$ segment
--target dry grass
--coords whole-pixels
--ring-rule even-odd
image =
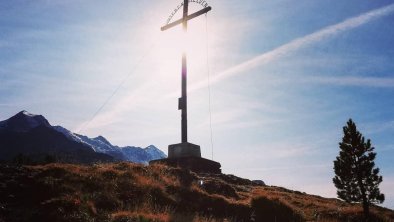
[[[101,164],[90,166],[66,164],[52,164],[39,166],[19,167],[0,166],[0,196],[5,198],[0,198],[0,221],[114,221],[118,222],[129,221],[213,221],[359,221],[363,212],[359,205],[345,203],[335,199],[329,199],[289,190],[279,187],[259,186],[253,185],[250,181],[229,175],[200,175],[177,168],[172,168],[160,165],[149,166],[127,163],[118,163],[114,164]],[[394,213],[390,210],[378,207],[372,207],[372,212],[376,221],[394,221]]]
[[[363,215],[361,204],[352,204],[346,203],[337,199],[320,197],[315,195],[308,195],[308,194],[277,187],[259,187],[254,189],[252,193],[254,197],[264,197],[270,200],[281,203],[293,211],[293,213],[300,215],[305,221],[362,221]],[[394,212],[388,209],[376,206],[371,206],[372,221],[394,221]]]

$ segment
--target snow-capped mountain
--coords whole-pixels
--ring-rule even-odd
[[[150,159],[154,160],[159,159],[165,158],[167,157],[165,153],[153,145],[149,145],[148,147],[144,148],[144,151],[148,153],[150,155]]]
[[[82,142],[82,140],[73,133],[65,128],[61,126],[52,126],[53,128],[54,129],[59,132],[66,136],[68,139],[73,140],[77,142]]]
[[[90,138],[86,136],[70,132],[70,131],[60,126],[55,126],[54,128],[68,137],[74,140],[88,145],[92,147],[96,152],[108,154],[118,160],[124,160],[132,162],[147,164],[149,161],[158,159],[167,158],[166,154],[159,149],[153,145],[151,145],[145,148],[138,147],[132,146],[121,147],[111,144],[107,139],[102,136],[99,136],[94,138]]]
[[[19,153],[33,155],[44,154],[57,155],[57,152],[61,153],[82,150],[98,155],[92,155],[99,157],[106,157],[118,161],[128,161],[147,164],[151,160],[166,158],[165,154],[155,146],[151,145],[145,148],[131,146],[121,147],[111,144],[107,139],[102,136],[92,138],[82,135],[74,133],[61,126],[51,126],[47,120],[41,115],[34,115],[26,111],[22,111],[7,120],[0,121],[0,159],[11,158]],[[72,158],[78,159],[78,156]],[[80,155],[76,153],[74,155]]]
[[[62,133],[70,139],[87,145],[91,147],[95,152],[108,154],[109,155],[113,157],[117,160],[128,160],[123,154],[120,148],[116,146],[114,146],[103,137],[99,136],[95,138],[90,138],[86,136],[74,133],[60,126],[54,126],[54,127],[57,131]]]

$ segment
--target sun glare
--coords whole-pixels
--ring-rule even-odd
[[[205,18],[201,16],[200,21],[189,21],[187,33],[183,30],[181,25],[165,31],[161,31],[158,36],[155,36],[157,42],[157,46],[155,50],[155,55],[158,56],[160,72],[168,78],[169,73],[180,72],[182,54],[186,52],[187,58],[188,74],[188,82],[191,83],[196,78],[195,73],[203,67],[206,68],[207,54],[206,46],[207,42],[205,23]]]
[[[160,36],[158,36],[158,44],[161,49],[167,49],[166,54],[170,53],[171,51],[179,54],[185,52],[188,54],[192,53],[193,54],[200,54],[205,52],[206,42],[206,31],[201,22],[196,22],[194,23],[190,22],[187,32],[183,31],[181,27],[178,27],[173,30],[169,30],[162,32]],[[192,27],[193,24],[196,27]]]

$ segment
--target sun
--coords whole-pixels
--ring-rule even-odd
[[[198,78],[195,73],[201,73],[201,69],[206,69],[207,56],[207,45],[208,41],[205,23],[206,23],[205,18],[201,17],[195,21],[188,22],[188,27],[187,32],[183,30],[181,25],[165,31],[160,31],[156,37],[156,48],[154,53],[159,59],[160,72],[167,75],[174,72],[180,72],[182,55],[186,53],[188,72],[188,82],[191,83]]]
[[[199,21],[195,22],[193,21],[189,21],[187,31],[184,31],[181,26],[179,27],[173,28],[173,30],[167,30],[160,33],[160,36],[158,36],[158,45],[164,49],[168,49],[165,53],[171,53],[171,51],[179,54],[180,53],[193,54],[191,55],[201,54],[205,53],[206,49],[207,37],[206,28],[204,25],[205,21]]]

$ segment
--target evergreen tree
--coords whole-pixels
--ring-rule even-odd
[[[368,221],[369,211],[369,205],[372,203],[382,203],[384,200],[384,194],[381,194],[378,186],[382,181],[382,176],[379,176],[379,168],[376,168],[374,161],[376,155],[369,139],[365,142],[365,140],[361,133],[357,129],[355,124],[351,118],[343,128],[344,135],[342,141],[339,145],[340,151],[334,162],[335,177],[332,179],[337,189],[337,196],[347,202],[362,202],[365,218]]]

